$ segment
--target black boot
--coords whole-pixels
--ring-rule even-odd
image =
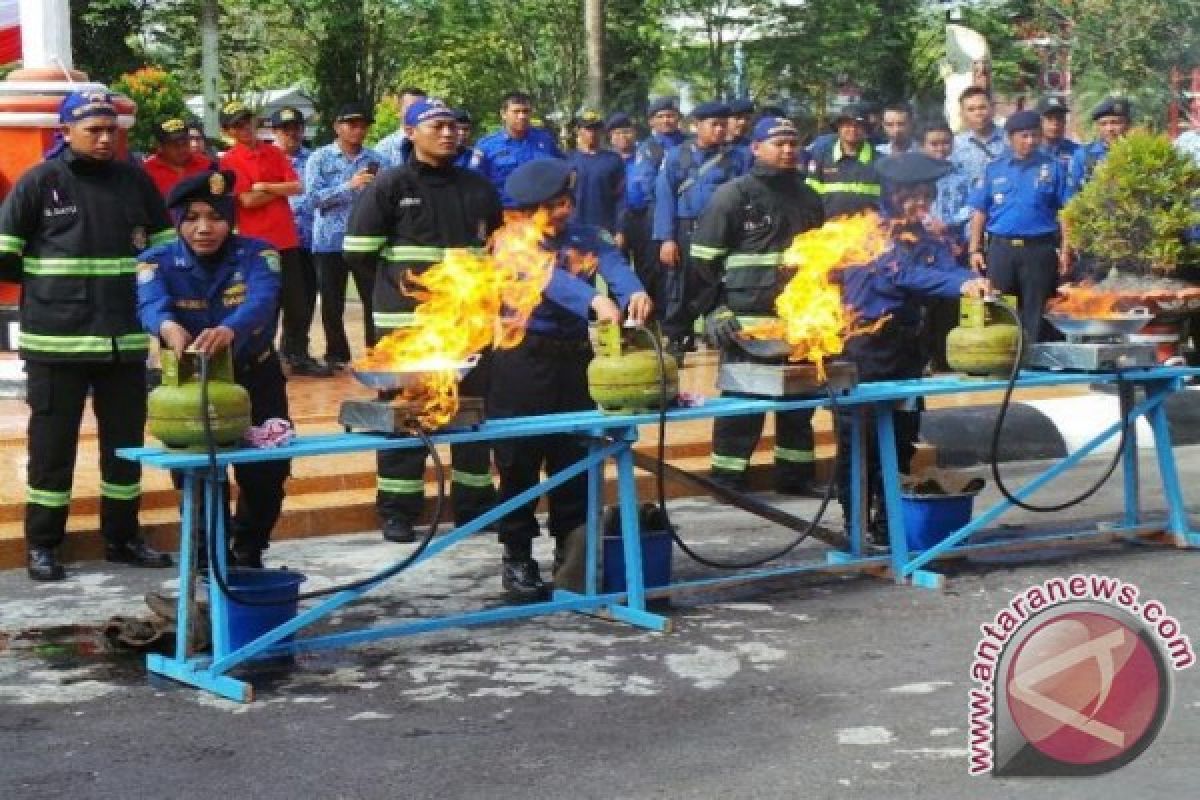
[[[27,573],[32,580],[46,582],[63,580],[66,576],[65,570],[59,562],[55,550],[47,547],[30,547],[27,558]]]
[[[412,524],[409,520],[398,517],[392,517],[384,520],[382,527],[382,536],[387,541],[395,543],[411,543],[416,541],[416,534]]]
[[[105,560],[112,563],[121,563],[143,568],[166,568],[175,565],[169,554],[160,552],[150,547],[138,536],[125,542],[117,543],[105,543]]]
[[[502,565],[502,586],[512,599],[519,602],[529,602],[544,599],[548,592],[547,586],[541,579],[538,563],[532,558],[532,544],[529,540],[518,543],[505,543]]]

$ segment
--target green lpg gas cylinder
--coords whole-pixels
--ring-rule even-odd
[[[946,359],[952,369],[976,376],[1005,376],[1009,374],[1017,357],[1018,343],[1018,329],[1006,312],[979,298],[963,298],[960,305],[960,325],[949,332],[946,343]],[[1016,309],[1016,298],[1006,294],[1002,299],[1010,308]]]
[[[164,348],[161,353],[162,384],[148,396],[148,425],[150,433],[170,448],[201,449],[206,448],[206,434],[201,408],[202,399],[199,356],[187,352],[180,360],[172,350]],[[209,367],[208,394],[208,412],[215,443],[224,448],[237,444],[251,424],[251,402],[246,389],[234,382],[231,352],[227,349],[211,359]]]
[[[626,328],[610,323],[601,323],[597,328],[597,354],[589,365],[587,373],[591,397],[604,412],[611,413],[636,413],[660,408],[663,394],[662,384],[664,369],[660,369],[659,357],[650,340],[655,334],[644,328]],[[674,357],[664,353],[662,363],[665,370],[665,395],[669,404],[678,395],[678,367]]]

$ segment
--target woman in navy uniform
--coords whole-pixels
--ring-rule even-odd
[[[487,414],[492,419],[582,410],[595,407],[588,390],[586,371],[593,355],[588,336],[588,317],[593,311],[598,320],[619,323],[623,315],[642,325],[652,313],[651,300],[607,232],[595,227],[569,222],[574,206],[572,195],[573,173],[568,163],[560,159],[540,159],[521,165],[506,179],[505,190],[520,211],[546,210],[552,230],[542,246],[562,254],[542,294],[542,301],[530,315],[523,340],[515,348],[494,350]],[[500,478],[500,502],[505,502],[536,484],[543,467],[550,476],[585,457],[585,448],[579,438],[557,435],[497,441],[494,446],[495,462]],[[532,556],[532,541],[539,533],[534,501],[504,517],[498,524],[500,541],[504,545],[502,584],[514,599],[536,599],[545,592],[537,563]],[[568,481],[548,494],[549,530],[556,540],[556,561],[564,559],[566,539],[584,525],[587,505],[586,474]],[[599,273],[617,300],[595,290],[595,274],[572,272],[565,257],[570,252],[595,257]]]
[[[923,225],[936,195],[936,182],[953,166],[920,153],[909,152],[884,158],[875,165],[887,188],[888,207],[897,216],[889,221],[893,243],[887,252],[867,265],[848,268],[841,273],[843,303],[854,313],[857,326],[877,329],[872,333],[848,338],[842,357],[856,364],[861,382],[920,378],[925,364],[920,333],[923,301],[932,297],[982,296],[990,288],[987,280],[957,264],[949,242],[930,233]],[[872,430],[868,442],[868,505],[873,511],[869,533],[875,544],[887,545],[886,518],[881,509],[880,468]],[[839,410],[837,422],[839,453],[838,496],[849,520],[851,429],[855,411]],[[919,407],[893,411],[900,471],[908,472],[919,430]]]
[[[284,374],[273,344],[281,283],[279,253],[263,241],[230,233],[235,222],[234,173],[225,171],[193,176],[180,182],[167,197],[167,205],[175,220],[180,238],[143,252],[138,261],[138,313],[144,328],[180,356],[188,348],[210,356],[232,348],[235,380],[249,392],[253,425],[289,416]],[[231,528],[232,566],[259,568],[274,525],[280,513],[290,462],[284,459],[234,466],[239,493]]]

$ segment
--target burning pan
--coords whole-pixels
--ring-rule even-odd
[[[1066,336],[1123,336],[1138,332],[1153,319],[1153,315],[1145,307],[1123,312],[1109,312],[1092,316],[1086,316],[1060,312],[1047,312],[1044,316],[1046,320]]]
[[[405,389],[419,384],[428,376],[453,371],[460,380],[478,363],[480,356],[476,354],[457,362],[439,362],[415,363],[396,370],[350,370],[355,379],[368,388],[381,391],[387,391]]]

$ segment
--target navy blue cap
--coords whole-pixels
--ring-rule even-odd
[[[651,100],[647,109],[647,115],[651,117],[660,112],[665,111],[674,111],[678,112],[678,105],[675,97],[659,97]]]
[[[92,91],[82,92],[76,91],[66,95],[60,105],[59,114],[59,123],[68,124],[78,122],[86,118],[96,116],[118,116],[113,95],[107,92],[99,91]]]
[[[443,118],[455,119],[454,111],[447,106],[439,98],[421,98],[408,107],[405,113],[404,124],[410,128],[428,120]]]
[[[357,120],[363,120],[369,124],[373,123],[374,120],[372,111],[368,107],[361,103],[357,102],[350,102],[344,104],[339,108],[334,120],[335,123]]]
[[[517,207],[526,208],[539,206],[572,189],[574,182],[574,173],[569,163],[564,160],[556,158],[545,158],[527,162],[516,168],[505,181],[505,191],[513,200]]]
[[[715,118],[725,118],[730,116],[730,107],[724,103],[717,101],[708,101],[697,105],[692,109],[691,114],[692,118],[698,121]]]
[[[1007,120],[1004,126],[1006,133],[1010,134],[1027,131],[1041,131],[1041,115],[1034,111],[1024,110],[1012,114]]]
[[[953,170],[953,165],[948,161],[939,160],[918,152],[905,152],[885,157],[875,162],[874,166],[880,177],[890,185],[907,185],[936,182],[940,178]]]
[[[469,111],[463,108],[455,108],[453,111],[454,117],[457,123],[465,125],[471,125],[473,122]]]
[[[796,127],[788,118],[775,116],[768,117],[764,116],[758,120],[753,130],[752,141],[757,142],[762,142],[774,136],[784,136],[799,137]]]
[[[747,98],[738,98],[728,102],[730,116],[753,114],[755,110],[754,102]]]
[[[226,170],[195,174],[184,178],[172,188],[166,199],[166,207],[176,214],[177,223],[192,201],[202,201],[209,204],[225,220],[233,224],[236,212],[236,205],[233,192],[236,175],[231,171]]]
[[[1056,95],[1049,95],[1041,98],[1038,103],[1036,108],[1037,112],[1043,116],[1056,113],[1067,114],[1069,111],[1068,105],[1064,97]]]
[[[305,119],[303,114],[299,109],[292,106],[284,106],[274,111],[269,118],[269,122],[272,128],[284,127],[291,125],[304,125]]]
[[[845,122],[855,122],[866,125],[868,121],[868,110],[865,104],[850,104],[845,106],[836,113],[833,119],[834,128]]]
[[[1127,99],[1119,97],[1108,97],[1101,102],[1093,111],[1090,118],[1094,121],[1107,116],[1116,116],[1125,118],[1127,120],[1132,117],[1132,108],[1131,104]]]
[[[630,128],[634,127],[633,121],[628,115],[623,112],[615,112],[609,116],[605,123],[605,127],[607,131],[624,128]]]
[[[774,105],[763,106],[760,112],[762,116],[787,117],[788,115],[785,109],[780,106]]]
[[[186,121],[177,117],[173,117],[162,121],[154,126],[154,136],[159,143],[186,141],[189,137],[188,125]]]

